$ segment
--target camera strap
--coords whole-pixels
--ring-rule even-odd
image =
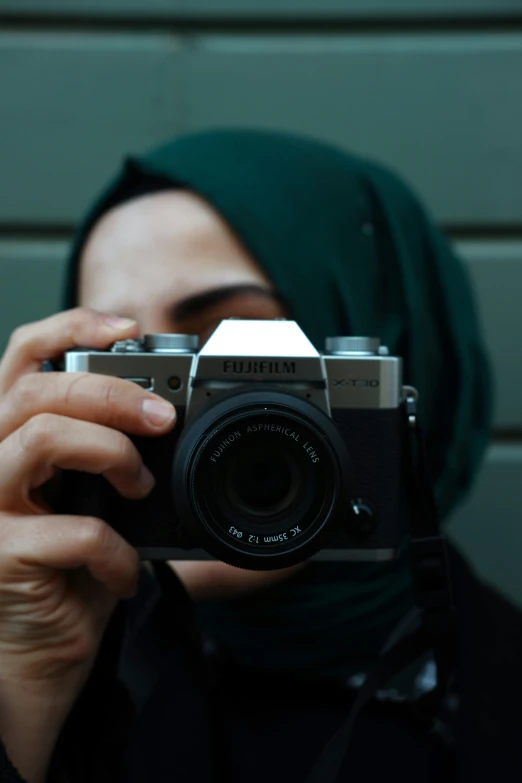
[[[367,675],[350,710],[348,717],[326,744],[305,783],[336,783],[349,747],[355,722],[361,711],[385,684],[428,651],[432,650],[437,672],[437,685],[433,690],[415,702],[420,720],[426,720],[431,725],[446,696],[454,665],[456,645],[456,612],[454,607],[446,542],[439,525],[439,518],[427,465],[425,450],[417,414],[417,395],[414,389],[407,388],[403,409],[406,417],[405,464],[411,522],[409,547],[415,604],[420,612],[420,627],[385,651]]]

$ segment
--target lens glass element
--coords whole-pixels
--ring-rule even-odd
[[[232,507],[236,508],[238,512],[269,520],[275,514],[288,509],[298,492],[300,484],[300,477],[296,460],[284,450],[275,451],[273,444],[242,447],[228,469],[225,489]]]
[[[224,549],[246,554],[252,559],[294,556],[297,550],[308,551],[332,516],[339,499],[341,486],[338,449],[333,446],[334,437],[332,421],[314,407],[303,402],[293,408],[292,397],[288,395],[290,402],[286,405],[271,404],[231,405],[224,415],[208,416],[209,426],[198,428],[196,421],[190,434],[191,447],[184,471],[188,502],[196,519],[217,543],[216,555],[230,562],[245,563],[244,559],[235,560]],[[287,395],[277,394],[284,400]]]

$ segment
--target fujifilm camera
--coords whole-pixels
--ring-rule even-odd
[[[239,567],[262,570],[289,566],[309,558],[356,561],[386,561],[394,558],[407,527],[403,448],[406,435],[405,399],[416,390],[402,385],[402,363],[375,339],[363,337],[328,337],[324,353],[318,352],[294,320],[223,320],[200,351],[196,335],[156,334],[115,343],[108,351],[77,349],[65,354],[64,369],[68,372],[90,372],[126,379],[174,403],[178,421],[170,433],[161,437],[132,437],[143,459],[157,481],[151,494],[143,500],[126,500],[102,477],[70,470],[62,475],[61,511],[102,517],[136,548],[143,559],[217,559]]]

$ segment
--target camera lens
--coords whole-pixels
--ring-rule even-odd
[[[239,454],[234,459],[227,473],[226,490],[232,508],[236,508],[239,512],[255,517],[269,519],[274,515],[288,509],[298,492],[300,484],[297,466],[291,455],[282,450],[277,452],[268,446],[258,447],[254,446],[239,450]]]
[[[295,395],[277,390],[241,390],[214,400],[198,415],[188,422],[179,440],[173,467],[173,496],[180,517],[193,539],[214,557],[239,567],[259,569],[279,568],[302,561],[319,549],[325,536],[346,510],[351,477],[345,444],[328,416],[312,404]]]

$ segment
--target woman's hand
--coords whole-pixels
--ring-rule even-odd
[[[91,669],[106,626],[119,599],[133,595],[140,565],[136,551],[101,519],[52,514],[42,497],[41,488],[63,468],[101,474],[126,498],[142,498],[152,489],[153,479],[127,434],[162,435],[172,427],[176,415],[171,405],[128,381],[87,373],[39,373],[43,360],[56,358],[78,344],[104,350],[115,340],[136,337],[137,324],[86,309],[75,309],[18,329],[12,336],[0,364],[0,734],[14,763],[31,783],[44,780],[46,767],[61,727]]]

